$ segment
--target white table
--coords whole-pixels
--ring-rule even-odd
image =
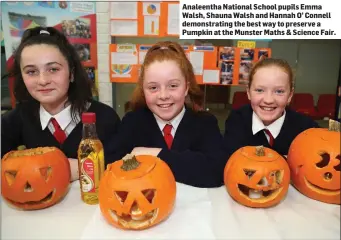
[[[170,217],[160,224],[149,229],[141,231],[126,231],[115,228],[108,224],[102,216],[98,205],[88,205],[82,202],[80,198],[79,182],[75,181],[72,185],[69,192],[62,202],[44,210],[28,211],[19,211],[10,207],[1,198],[1,208],[2,212],[1,223],[1,239],[26,239],[35,240],[42,239],[46,240],[55,239],[166,239],[269,239],[340,239],[340,206],[319,202],[308,198],[297,192],[294,188],[290,187],[285,200],[275,207],[267,209],[254,209],[245,207],[235,202],[228,194],[225,187],[210,189],[196,188],[177,183],[177,196],[175,208]]]

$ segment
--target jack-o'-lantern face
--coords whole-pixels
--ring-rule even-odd
[[[1,181],[2,191],[2,195],[7,202],[13,206],[20,209],[27,210],[42,209],[53,205],[59,201],[66,194],[68,190],[71,175],[70,174],[70,166],[67,157],[59,149],[52,147],[46,147],[44,148],[40,148],[14,151],[7,153],[2,159]]]
[[[114,162],[108,166],[100,182],[99,198],[99,202],[102,213],[109,223],[117,227],[124,229],[135,229],[133,230],[144,229],[153,226],[165,219],[171,213],[175,201],[176,189],[176,184],[174,176],[168,166],[161,160],[156,157],[150,156],[139,156],[133,157],[128,154],[127,159]]]
[[[228,191],[234,200],[246,206],[253,207],[270,207],[280,202],[286,194],[289,186],[290,170],[285,160],[276,152],[268,148],[260,147],[260,148],[248,146],[236,151],[229,159],[225,168],[224,177],[224,181]]]
[[[140,191],[129,191],[129,193],[127,188],[127,191],[114,191],[115,198],[121,204],[121,208],[116,210],[112,209],[109,210],[110,215],[115,222],[119,222],[123,227],[130,228],[142,228],[147,226],[155,221],[158,215],[159,208],[156,207],[156,195],[155,197],[156,189],[147,189]]]
[[[328,203],[340,204],[340,172],[341,168],[340,161],[340,133],[326,129],[311,128],[303,132],[295,138],[290,147],[288,157],[288,163],[291,170],[291,174],[292,184],[302,193],[308,197],[316,200]]]
[[[260,169],[258,167],[251,169],[242,169],[246,177],[241,177],[240,182],[238,185],[238,189],[243,196],[249,200],[252,200],[256,202],[263,202],[266,200],[270,200],[274,198],[279,194],[282,189],[281,184],[283,180],[283,170],[274,170],[270,172],[266,169]]]

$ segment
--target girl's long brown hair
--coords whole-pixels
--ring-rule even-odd
[[[152,46],[148,51],[146,55],[143,63],[141,67],[140,73],[137,85],[133,93],[130,103],[131,110],[135,110],[142,107],[146,106],[145,96],[143,90],[143,84],[145,72],[149,65],[157,61],[161,62],[163,61],[170,60],[175,61],[178,65],[189,87],[188,94],[186,101],[186,105],[196,111],[199,108],[203,105],[203,94],[199,86],[196,81],[192,64],[191,64],[186,55],[183,49],[179,44],[175,42],[166,41],[164,42],[160,42]]]

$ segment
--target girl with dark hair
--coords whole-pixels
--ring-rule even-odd
[[[215,117],[208,112],[197,110],[203,104],[203,95],[196,81],[192,65],[180,45],[174,42],[161,42],[151,47],[146,54],[136,89],[130,102],[131,111],[126,114],[122,121],[116,146],[117,154],[114,160],[118,160],[130,153],[134,155],[150,155],[157,156],[168,164],[174,174],[176,181],[198,187],[217,187],[223,185],[223,171],[226,161],[222,147],[223,140]]]
[[[19,45],[14,54],[14,62],[10,74],[15,80],[14,94],[18,104],[15,109],[5,113],[1,118],[1,156],[21,145],[31,148],[46,146],[54,146],[60,148],[70,160],[71,172],[73,181],[78,178],[77,150],[82,136],[82,129],[81,114],[85,112],[96,112],[96,126],[98,135],[104,146],[105,157],[109,157],[112,152],[108,143],[114,140],[120,120],[116,112],[110,107],[93,99],[92,93],[94,86],[82,65],[78,55],[74,48],[63,34],[51,27],[36,27],[25,31]]]

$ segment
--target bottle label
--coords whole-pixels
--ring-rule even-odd
[[[81,187],[83,192],[91,192],[89,193],[95,192],[95,181],[94,164],[93,160],[88,157],[83,159],[82,158],[81,164],[82,170],[81,177],[80,182],[81,180]]]

